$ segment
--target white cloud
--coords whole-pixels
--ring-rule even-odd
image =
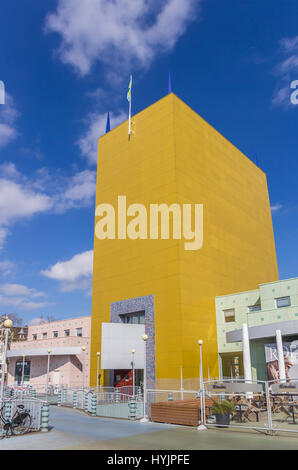
[[[78,172],[71,176],[66,176],[59,174],[50,174],[47,169],[43,168],[30,177],[22,175],[12,163],[5,163],[0,166],[0,249],[2,248],[6,238],[8,236],[11,225],[21,220],[29,218],[37,214],[48,212],[62,213],[69,209],[89,206],[94,203],[96,184],[96,172],[91,170],[86,170]]]
[[[272,100],[272,105],[277,106],[289,107],[291,103],[290,97],[293,90],[291,90],[290,85],[293,80],[298,78],[298,36],[290,38],[283,38],[280,42],[280,52],[282,56],[282,60],[279,62],[274,71],[275,74],[278,78],[278,82]]]
[[[283,208],[283,205],[282,205],[278,203],[276,204],[271,206],[271,212],[274,213],[278,211]]]
[[[5,261],[0,261],[0,272],[2,276],[6,276],[10,274],[15,265],[14,264],[14,263],[8,260],[3,260]],[[1,239],[0,241],[0,247],[1,245]]]
[[[68,292],[79,289],[90,292],[91,288],[93,267],[93,250],[90,250],[73,256],[70,260],[57,262],[57,263],[45,270],[41,271],[42,275],[60,282],[61,289]]]
[[[51,303],[44,301],[35,301],[36,298],[45,297],[46,294],[35,289],[19,284],[12,284],[6,283],[1,285],[0,286],[0,302],[2,306],[10,306],[26,310],[32,310],[46,307]]]
[[[27,218],[37,213],[43,212],[52,207],[51,199],[46,195],[36,191],[32,190],[28,182],[23,182],[19,180],[19,176],[16,170],[10,165],[5,164],[0,167],[0,250],[3,246],[6,238],[9,233],[9,226],[17,220]],[[3,177],[1,177],[1,170],[3,167]]]
[[[44,318],[42,317],[34,317],[36,318],[32,318],[28,323],[29,326],[32,326],[39,325],[43,323],[44,323]]]
[[[13,99],[11,95],[6,92],[5,97],[5,104],[0,104],[0,148],[8,145],[11,141],[15,139],[18,134],[15,126],[15,122],[19,114],[15,107]]]
[[[87,119],[88,127],[84,135],[79,139],[78,144],[80,148],[82,155],[87,158],[88,162],[91,164],[97,164],[97,152],[98,138],[105,133],[106,127],[107,114],[95,113],[90,113]],[[111,113],[110,118],[111,128],[116,127],[127,119],[127,114],[120,112],[117,114]]]
[[[94,202],[95,198],[94,198],[96,190],[96,171],[86,170],[77,173],[67,181],[66,188],[64,192],[60,195],[58,195],[58,200],[56,206],[57,210],[64,210],[76,207],[81,207],[88,206]]]
[[[52,207],[51,199],[46,195],[31,189],[29,184],[4,177],[1,177],[1,166],[0,168],[0,250],[3,246],[6,238],[9,232],[9,226],[17,220],[27,218],[37,213],[43,212]],[[7,164],[4,168],[4,173],[7,172]]]
[[[75,0],[58,0],[57,10],[48,14],[46,20],[46,31],[60,34],[61,42],[58,53],[63,63],[72,65],[80,75],[84,76],[89,73],[94,63],[100,61],[114,77],[119,76],[119,70],[130,70],[137,67],[147,68],[158,55],[173,48],[179,38],[185,31],[188,24],[196,18],[199,0],[113,0],[90,0],[86,2]]]
[[[32,190],[26,185],[14,182],[6,179],[0,178],[0,225],[6,225],[18,218],[25,218],[39,212],[43,212],[52,207],[51,199],[46,195]]]
[[[6,283],[2,285],[0,285],[0,291],[7,296],[28,296],[33,298],[40,297],[44,297],[45,295],[44,293],[36,290],[37,289],[32,288],[28,288],[27,286],[19,284],[14,284]]]

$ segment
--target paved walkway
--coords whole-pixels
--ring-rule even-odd
[[[194,428],[154,423],[143,423],[121,420],[98,418],[91,417],[77,410],[52,406],[50,410],[50,422],[53,429],[47,433],[33,433],[23,436],[0,440],[0,450],[29,449],[39,450],[68,449],[87,449],[118,450],[127,449],[132,450],[145,449],[164,450],[162,449],[185,450],[196,449],[200,450],[209,449],[242,449],[257,450],[261,449],[276,450],[298,450],[298,436],[294,437],[287,435],[279,437],[271,437],[255,431],[233,430],[223,430],[211,429],[207,431],[198,431]]]

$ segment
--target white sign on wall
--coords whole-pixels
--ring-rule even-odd
[[[136,350],[134,357],[135,369],[144,369],[144,342],[141,337],[145,334],[145,324],[107,323],[102,323],[101,363],[101,368],[110,370],[117,369],[131,369],[132,355],[132,349]]]

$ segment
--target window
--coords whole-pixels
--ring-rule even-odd
[[[235,309],[228,309],[223,311],[224,315],[224,319],[225,323],[234,322],[235,322]]]
[[[70,331],[71,330],[68,329],[64,330],[64,335],[65,337],[69,337],[70,335]]]
[[[45,331],[42,335],[43,340],[44,339],[47,339],[47,334]]]
[[[18,385],[22,385],[22,380],[28,383],[30,378],[30,361],[24,361],[24,365],[22,361],[16,361],[15,368],[15,381]]]
[[[291,306],[291,301],[289,296],[285,296],[287,297],[283,297],[277,298],[275,299],[276,303],[276,307],[279,308]]]
[[[139,312],[131,313],[128,314],[122,315],[121,314],[122,320],[124,323],[135,324],[145,324],[145,312],[143,311]]]
[[[261,310],[261,306],[260,304],[256,304],[248,307],[250,313],[254,312],[259,311]]]
[[[77,328],[77,330],[76,328],[77,336],[82,337],[82,328]]]
[[[58,331],[54,331],[53,333],[53,337],[56,338],[58,337]]]
[[[37,340],[37,334],[33,334],[32,337],[33,340]]]

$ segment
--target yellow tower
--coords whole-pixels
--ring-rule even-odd
[[[96,354],[101,348],[101,322],[113,321],[112,309],[122,308],[122,301],[128,302],[126,312],[135,304],[137,308],[149,301],[148,327],[154,343],[149,352],[148,366],[151,374],[151,385],[159,388],[180,387],[180,372],[182,366],[185,388],[198,387],[199,356],[198,339],[203,339],[204,375],[218,377],[218,360],[215,303],[215,296],[258,288],[258,284],[278,280],[278,273],[269,199],[265,174],[249,159],[176,96],[172,93],[133,117],[133,134],[129,141],[127,121],[101,137],[99,143],[96,206],[103,203],[113,204],[117,213],[118,195],[126,196],[127,206],[136,203],[142,204],[149,210],[150,204],[203,204],[203,246],[197,250],[186,250],[183,239],[117,239],[94,240],[94,259],[91,344],[91,385],[96,384]],[[96,224],[100,217],[95,217]]]

